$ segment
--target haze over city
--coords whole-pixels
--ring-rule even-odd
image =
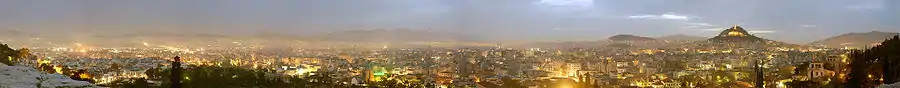
[[[0,6],[0,88],[470,88],[900,88],[900,4],[900,0],[202,0],[1,0]]]
[[[241,36],[275,34],[299,38],[313,35],[354,30],[398,29],[425,30],[460,34],[469,39],[488,41],[595,41],[619,34],[628,34],[653,37],[681,34],[694,36],[711,37],[723,29],[735,25],[747,26],[750,32],[760,36],[791,43],[804,44],[843,33],[876,31],[897,32],[897,1],[887,0],[836,0],[820,1],[746,0],[697,0],[693,1],[667,0],[631,0],[627,1],[609,0],[504,0],[492,1],[470,0],[381,0],[377,1],[331,0],[269,1],[224,0],[220,1],[143,0],[139,1],[54,1],[8,0],[1,4],[0,12],[6,13],[0,19],[0,29],[20,34],[3,34],[9,38],[19,38],[14,36],[34,37],[64,41],[97,41],[104,40],[102,36],[151,36],[155,34],[216,35]]]

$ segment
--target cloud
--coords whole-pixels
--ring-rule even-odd
[[[703,23],[691,22],[687,22],[689,23],[685,23],[684,25],[685,27],[683,28],[692,29],[701,28],[708,27],[716,26],[709,23]]]
[[[697,29],[695,30],[709,31],[721,31],[725,29],[726,28],[708,28],[706,29]]]
[[[801,27],[806,28],[817,27],[817,25],[801,25]]]
[[[746,30],[769,30],[773,28],[771,28],[749,28]]]
[[[672,13],[664,13],[666,14],[654,15],[641,15],[629,16],[626,18],[639,19],[661,19],[678,20],[689,20],[689,18],[692,18],[684,15],[679,15]]]
[[[714,26],[714,25],[707,23],[687,23],[687,25],[696,26]]]
[[[778,31],[764,30],[755,30],[753,31],[748,31],[749,33],[756,34],[766,34],[771,33],[775,33]]]
[[[856,10],[866,10],[879,9],[884,7],[884,5],[883,4],[875,3],[863,3],[865,4],[852,5],[848,6],[844,6],[844,8]]]
[[[539,0],[541,1],[534,2],[532,3],[538,6],[537,11],[545,12],[551,14],[565,15],[566,17],[583,18],[592,18],[598,16],[597,12],[595,7],[594,0]]]
[[[554,28],[550,30],[557,31],[559,31],[564,30],[566,29],[558,28]]]
[[[594,0],[541,0],[535,3],[537,4],[550,6],[565,7],[593,7],[594,5]]]

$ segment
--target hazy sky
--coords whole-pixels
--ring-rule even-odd
[[[72,37],[121,33],[162,32],[176,32],[184,31],[208,33],[242,34],[263,33],[278,33],[304,35],[345,30],[370,29],[391,29],[400,28],[457,32],[491,40],[600,40],[616,34],[631,34],[643,36],[660,36],[678,34],[702,36],[713,36],[721,30],[732,25],[741,25],[760,36],[771,39],[797,43],[804,43],[848,32],[867,32],[876,30],[895,32],[900,31],[899,0],[1,0],[0,5],[0,29],[25,31],[39,34],[43,36],[67,36]]]

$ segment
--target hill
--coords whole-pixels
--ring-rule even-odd
[[[444,42],[467,41],[472,41],[472,39],[469,39],[464,36],[460,34],[451,33],[443,32],[437,32],[425,30],[398,29],[389,30],[380,29],[378,30],[354,30],[335,33],[331,33],[322,35],[312,36],[313,37],[308,39],[318,41],[328,41],[351,42],[432,42],[439,41]]]
[[[748,32],[748,31],[741,27],[736,25],[723,31],[718,35],[715,37],[709,39],[709,41],[714,42],[757,42],[772,41],[770,40],[764,39],[753,35]]]
[[[618,35],[608,38],[609,42],[605,46],[605,47],[618,48],[656,48],[666,46],[670,44],[667,42],[652,38],[648,37],[639,36],[631,35]]]
[[[519,44],[512,45],[506,47],[519,48],[543,48],[562,49],[581,48],[594,48],[603,47],[604,44],[605,46],[607,42],[601,41],[559,41],[555,42],[535,42],[531,43]]]
[[[613,36],[608,38],[608,40],[613,41],[653,41],[658,40],[653,38],[647,37],[637,36],[633,35],[629,35],[625,34],[627,35],[619,35]]]
[[[0,59],[0,63],[9,64],[11,65],[18,61],[21,55],[20,51],[12,49],[13,48],[8,47],[8,45],[6,44],[0,44],[0,57],[11,57],[8,59]]]
[[[676,42],[693,41],[699,41],[708,39],[710,38],[705,37],[693,36],[681,34],[675,34],[677,35],[672,35],[656,37],[655,39],[663,40],[672,42]]]
[[[776,41],[762,38],[755,36],[749,33],[743,28],[739,26],[734,26],[723,31],[715,37],[711,38],[706,41],[698,42],[694,42],[683,44],[676,46],[681,48],[702,49],[729,49],[738,48],[759,49],[774,49],[780,47],[808,47],[804,46]]]
[[[898,33],[894,33],[875,31],[871,31],[873,32],[863,33],[852,33],[842,34],[837,36],[831,37],[811,43],[809,45],[820,46],[839,48],[847,47],[850,48],[863,48],[866,46],[875,46],[879,43],[892,36],[898,35]]]

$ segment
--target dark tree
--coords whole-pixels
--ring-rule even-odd
[[[170,88],[181,88],[182,86],[181,79],[182,81],[182,72],[181,72],[183,68],[181,66],[181,62],[180,57],[177,56],[172,59],[174,59],[171,65],[171,75],[169,79],[171,80],[170,82],[172,83]]]
[[[14,65],[17,60],[18,62],[19,55],[20,52],[8,47],[8,45],[4,44],[0,44],[0,63],[2,63],[8,65]]]
[[[39,65],[38,68],[42,71],[49,73],[57,73],[55,69],[52,68],[54,67],[48,64],[43,64],[43,63]]]
[[[504,77],[500,79],[502,80],[500,81],[504,84],[501,86],[504,86],[506,88],[528,88],[524,86],[517,80],[513,79],[509,77]]]
[[[364,86],[362,85],[346,84],[350,79],[341,78],[337,73],[330,71],[317,71],[312,74],[305,76],[294,76],[282,75],[271,70],[261,69],[255,69],[243,68],[235,66],[211,66],[185,65],[181,70],[178,74],[171,74],[176,72],[175,66],[171,67],[174,69],[150,69],[145,72],[148,76],[148,79],[138,79],[134,81],[115,81],[108,87],[116,87],[133,88],[143,87],[147,84],[139,80],[160,80],[162,85],[149,85],[153,87],[192,88],[423,88],[425,85],[413,82],[407,82],[395,79],[368,83]]]
[[[844,87],[849,88],[864,88],[875,87],[882,84],[887,83],[894,83],[900,81],[896,79],[900,78],[900,64],[900,54],[897,53],[900,52],[900,38],[897,37],[899,36],[895,36],[883,42],[879,45],[866,50],[856,51],[850,54],[851,61],[849,66],[850,68],[849,79]]]
[[[900,64],[900,51],[900,38],[897,37],[899,36],[895,36],[889,40],[882,43],[882,46],[879,46],[882,50],[876,53],[881,56],[877,58],[879,58],[883,60],[883,64],[881,64],[883,69],[884,74],[883,79],[884,77],[884,83],[894,83],[900,81],[900,80],[897,79],[900,78]]]

